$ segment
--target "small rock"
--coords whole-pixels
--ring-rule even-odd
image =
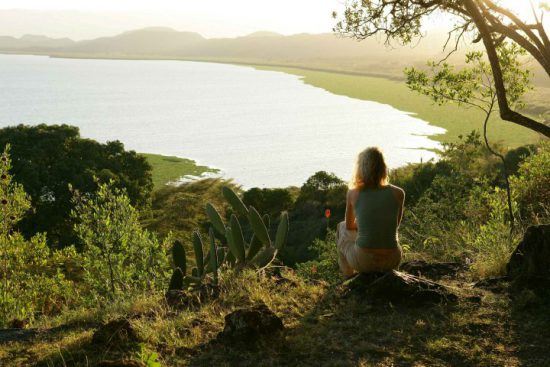
[[[446,276],[456,276],[458,272],[465,270],[465,265],[461,263],[457,262],[441,262],[429,263],[425,261],[421,260],[414,260],[404,263],[400,266],[400,270],[408,273],[413,275],[425,277],[431,279],[440,279]]]
[[[131,342],[140,341],[135,331],[128,320],[124,318],[113,320],[99,327],[92,336],[92,344],[109,345],[115,345],[124,344]]]
[[[242,343],[248,343],[255,342],[259,337],[273,335],[285,329],[281,319],[276,315],[264,304],[260,304],[251,308],[241,309],[235,311],[225,316],[225,325],[224,329],[218,336],[218,340],[227,340]]]
[[[512,255],[507,265],[507,273],[510,278],[517,281],[519,280],[526,285],[532,285],[537,286],[541,283],[549,284],[550,276],[550,225],[540,225],[538,226],[532,226],[527,229],[523,238]]]
[[[414,306],[419,305],[434,304],[457,301],[458,297],[446,287],[440,284],[418,277],[408,274],[396,271],[390,271],[392,272],[380,273],[360,274],[351,279],[346,281],[343,285],[345,289],[344,294],[347,295],[353,294],[364,297],[371,301],[375,302],[379,301],[397,303],[405,303]]]

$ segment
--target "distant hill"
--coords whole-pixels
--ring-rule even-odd
[[[23,37],[17,38],[9,36],[0,36],[0,50],[6,51],[32,49],[55,49],[73,46],[76,42],[68,38],[50,38],[45,36],[35,35],[24,35]]]
[[[389,49],[375,39],[369,39],[363,42],[342,38],[330,33],[324,34],[299,34],[288,36],[266,31],[255,32],[244,37],[206,39],[197,33],[176,31],[170,28],[152,27],[127,32],[114,36],[76,42],[67,39],[56,40],[45,37],[33,39],[5,37],[6,41],[0,43],[0,52],[23,51],[27,53],[38,53],[63,57],[104,58],[156,58],[187,59],[292,66],[394,76],[401,75],[403,67],[412,63],[424,64],[426,59],[437,56],[440,52],[427,42],[421,43],[418,47]],[[439,45],[444,39],[438,40]]]
[[[375,37],[359,42],[330,33],[322,34],[299,34],[287,36],[265,31],[255,32],[246,36],[234,38],[205,38],[198,33],[177,31],[167,27],[151,27],[125,32],[115,36],[75,42],[68,39],[54,39],[42,36],[0,37],[0,52],[36,53],[60,57],[160,59],[175,59],[286,66],[383,76],[402,79],[404,66],[424,66],[427,60],[437,60],[443,57],[442,47],[446,38],[446,33],[433,32],[415,46],[404,46],[388,47]],[[461,63],[463,59],[463,52],[454,54],[450,60],[456,63]],[[547,84],[547,78],[537,78]]]

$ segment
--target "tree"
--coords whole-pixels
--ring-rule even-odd
[[[522,19],[511,11],[499,5],[498,1],[491,0],[351,0],[346,6],[343,18],[339,20],[334,28],[336,32],[361,40],[382,33],[386,38],[386,44],[395,39],[404,44],[409,44],[422,36],[421,29],[423,22],[434,13],[441,12],[453,16],[456,22],[449,31],[449,36],[444,48],[446,48],[452,37],[455,36],[455,45],[451,52],[456,51],[460,41],[467,34],[473,35],[473,42],[482,41],[488,57],[493,77],[493,82],[501,118],[550,137],[550,127],[543,122],[537,121],[514,110],[505,84],[502,61],[499,57],[497,49],[505,40],[510,40],[524,50],[538,62],[550,77],[550,41],[542,22],[543,13],[548,11],[548,6],[543,4],[540,8],[541,12],[539,16],[533,7],[534,21],[530,23]]]
[[[88,139],[81,138],[77,127],[62,125],[49,126],[45,125],[31,126],[21,125],[0,129],[0,148],[9,143],[13,154],[13,174],[31,198],[33,212],[29,212],[19,224],[18,228],[28,237],[43,231],[47,233],[50,244],[65,246],[71,244],[74,238],[70,216],[72,194],[70,186],[81,194],[92,193],[97,190],[96,178],[101,182],[114,181],[116,186],[125,189],[133,205],[142,206],[146,204],[152,189],[151,168],[145,159],[132,151],[125,151],[123,144],[117,141],[104,144]]]
[[[429,63],[431,70],[429,74],[412,68],[406,70],[407,84],[412,90],[428,96],[438,104],[452,103],[481,110],[485,115],[483,126],[483,133],[485,145],[489,152],[501,160],[503,167],[503,172],[506,185],[509,220],[513,231],[514,221],[509,175],[504,156],[491,147],[487,135],[487,124],[496,107],[497,93],[495,89],[490,67],[484,60],[482,52],[471,52],[466,55],[466,67],[457,71],[450,65],[445,62],[441,65],[434,62]],[[529,88],[530,72],[523,69],[518,59],[525,52],[515,44],[502,43],[497,50],[501,66],[503,71],[502,76],[510,105],[515,106],[523,104],[521,98]]]

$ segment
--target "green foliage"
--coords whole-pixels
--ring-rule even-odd
[[[213,284],[217,284],[218,278],[218,269],[223,261],[223,249],[220,255],[217,246],[213,228],[209,229],[209,250],[208,255],[204,259],[204,246],[199,232],[195,231],[193,234],[193,245],[195,257],[195,265],[190,276],[187,275],[187,259],[184,247],[180,241],[175,241],[172,249],[174,269],[168,288],[169,291],[177,291],[186,290],[191,286],[199,285],[205,280],[207,273],[212,273]]]
[[[458,71],[450,64],[444,63],[429,62],[430,73],[413,68],[405,69],[408,87],[412,90],[428,96],[439,105],[452,102],[461,106],[476,107],[489,114],[496,101],[496,91],[494,85],[491,67],[485,60],[483,52],[475,51],[467,54],[465,62],[467,66]],[[504,80],[508,103],[512,106],[521,108],[524,104],[521,99],[526,92],[531,89],[530,84],[531,72],[523,67],[519,59],[527,53],[514,43],[503,43],[497,49]]]
[[[268,266],[276,258],[278,251],[283,249],[287,242],[289,227],[289,221],[287,212],[281,213],[275,238],[272,240],[269,234],[269,215],[265,215],[264,219],[253,206],[246,208],[237,193],[229,187],[226,186],[222,188],[222,194],[231,206],[235,214],[231,214],[228,227],[224,224],[223,220],[214,206],[211,204],[206,205],[206,210],[212,221],[214,228],[218,227],[217,231],[222,233],[222,228],[229,251],[225,257],[225,263],[230,267],[255,267],[262,268]],[[239,218],[237,214],[243,219],[247,219],[247,226],[253,231],[248,240],[245,239],[245,234]],[[211,237],[214,238],[213,228],[211,228],[212,233]]]
[[[13,173],[30,197],[34,211],[28,213],[17,227],[28,237],[41,232],[46,232],[51,245],[60,246],[71,245],[74,239],[73,226],[69,215],[73,207],[70,185],[84,195],[94,193],[97,189],[97,179],[101,182],[113,181],[116,187],[125,189],[132,205],[141,206],[146,204],[152,189],[151,168],[144,158],[131,151],[125,151],[122,143],[116,141],[103,144],[80,137],[78,128],[65,125],[42,125],[32,126],[21,125],[0,129],[0,148],[11,143],[12,153],[16,158],[13,162]]]
[[[312,259],[316,255],[311,250],[311,246],[316,239],[325,237],[327,228],[333,228],[344,218],[347,188],[347,184],[334,174],[321,171],[311,176],[300,189],[295,203],[292,209],[290,218],[292,225],[288,237],[288,245],[282,253],[281,258],[289,266]],[[328,222],[324,215],[326,209],[331,209],[331,216]]]
[[[11,161],[9,154],[9,145],[0,156],[0,303],[0,326],[5,325],[12,319],[32,319],[38,314],[49,314],[60,311],[66,303],[74,294],[70,282],[66,280],[60,266],[64,259],[75,255],[71,250],[59,251],[51,251],[46,244],[46,239],[44,235],[38,234],[27,240],[19,233],[13,229],[30,207],[30,202],[28,197],[20,184],[15,183],[10,173]]]
[[[520,209],[520,214],[523,220],[536,223],[542,223],[550,217],[550,143],[542,142],[537,152],[526,159],[520,166],[518,170],[518,175],[511,180],[515,191]]]
[[[253,188],[243,192],[243,202],[248,206],[253,206],[260,212],[267,213],[273,216],[277,215],[281,212],[291,210],[294,203],[294,197],[289,189],[277,188],[272,189],[266,188]]]
[[[316,239],[310,247],[311,251],[315,254],[315,259],[309,261],[297,264],[296,268],[299,275],[306,279],[315,280],[322,280],[332,284],[338,283],[342,279],[338,265],[338,256],[336,248],[336,231],[329,231],[325,239]]]
[[[417,197],[407,202],[404,219],[400,231],[402,243],[407,244],[412,255],[441,260],[457,260],[472,264],[472,275],[477,278],[502,274],[512,251],[528,225],[547,222],[550,218],[548,209],[550,168],[547,143],[542,143],[538,150],[527,158],[525,154],[513,155],[519,161],[517,170],[512,178],[512,206],[515,216],[522,219],[512,234],[506,224],[508,215],[507,196],[495,174],[498,164],[483,147],[477,134],[472,134],[463,139],[461,143],[446,145],[438,162],[419,165],[413,165],[399,169],[392,173],[393,182],[406,187],[414,186],[415,177],[424,177],[422,187],[415,191]]]
[[[208,222],[212,223],[216,231],[225,227],[218,228],[215,221],[211,220],[209,212],[204,210],[207,203],[211,203],[219,209],[220,215],[224,216],[227,204],[220,194],[221,188],[226,185],[230,186],[234,186],[231,182],[216,178],[212,178],[184,183],[178,186],[166,186],[152,194],[152,202],[151,211],[143,214],[142,221],[147,229],[155,232],[162,237],[166,237],[171,233],[176,237],[181,239],[190,240],[190,235],[198,228],[205,232],[208,230]],[[224,232],[219,234],[224,236]]]
[[[118,294],[136,291],[159,289],[164,281],[169,264],[166,255],[166,244],[161,242],[151,233],[142,229],[137,211],[133,206],[123,190],[119,189],[110,184],[100,184],[97,193],[90,195],[75,194],[75,208],[72,212],[72,216],[76,223],[74,229],[83,248],[83,258],[84,280],[89,287],[93,296],[100,298],[113,298]]]

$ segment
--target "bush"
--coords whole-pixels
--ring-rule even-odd
[[[152,189],[151,167],[145,159],[132,151],[125,151],[123,144],[117,141],[102,144],[92,140],[81,138],[77,127],[62,125],[42,125],[32,126],[20,125],[0,129],[0,148],[9,143],[14,157],[12,173],[30,196],[33,208],[17,226],[27,238],[37,233],[46,233],[51,246],[68,246],[74,242],[73,224],[70,219],[70,212],[72,208],[70,186],[84,194],[96,192],[97,187],[97,178],[102,182],[114,181],[117,187],[125,189],[133,205],[140,207],[148,204],[149,196]]]
[[[316,239],[310,249],[315,255],[315,260],[311,260],[303,263],[297,264],[297,271],[299,275],[306,279],[313,280],[321,280],[332,284],[336,283],[342,279],[338,265],[338,256],[336,244],[336,231],[329,231],[325,240]]]
[[[136,209],[130,204],[130,200],[123,190],[116,188],[111,184],[100,184],[97,193],[92,196],[75,195],[75,209],[71,214],[76,222],[75,231],[83,248],[82,259],[82,264],[84,272],[84,281],[94,299],[111,299],[122,293],[127,294],[139,291],[150,291],[166,287],[168,280],[169,263],[167,253],[169,237],[165,242],[161,242],[151,233],[142,229]]]
[[[9,155],[9,145],[0,157],[0,255],[1,262],[0,273],[0,325],[5,325],[12,319],[32,319],[38,313],[44,313],[48,314],[60,310],[73,294],[71,283],[66,280],[59,265],[63,258],[71,254],[67,252],[50,251],[46,244],[45,235],[39,234],[28,240],[13,229],[30,207],[30,201],[22,186],[13,182],[10,174],[11,162]]]

